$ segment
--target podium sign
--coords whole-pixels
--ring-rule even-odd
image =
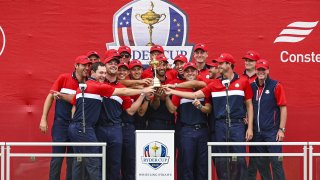
[[[174,159],[175,161],[174,152],[175,151],[174,144],[174,130],[136,130],[136,179],[139,180],[174,180]]]

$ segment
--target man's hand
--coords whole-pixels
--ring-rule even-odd
[[[246,132],[246,137],[245,137],[247,142],[250,141],[253,137],[253,130],[248,128]]]
[[[202,104],[201,103],[197,98],[195,94],[195,98],[193,102],[192,103],[197,109],[201,109],[202,108]]]
[[[278,131],[278,132],[276,136],[276,141],[281,142],[282,142],[285,136],[283,131],[279,130]]]
[[[143,87],[142,92],[146,94],[149,93],[154,93],[155,91],[154,87],[153,86],[149,86],[149,87],[144,88]]]
[[[61,99],[61,93],[57,91],[50,90],[50,91],[54,98],[54,99],[58,100],[56,99]]]
[[[153,79],[151,78],[145,78],[147,79],[143,79],[141,80],[141,84],[144,84],[142,85],[148,86],[152,85],[153,81]]]
[[[166,95],[172,95],[172,91],[175,91],[173,89],[166,87],[163,88]]]
[[[42,117],[40,123],[39,127],[41,132],[44,134],[46,134],[48,130],[48,126],[47,119],[46,117]]]

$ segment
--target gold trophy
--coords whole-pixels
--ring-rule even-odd
[[[149,64],[153,66],[154,74],[153,85],[156,89],[157,88],[161,87],[161,83],[159,79],[157,78],[156,73],[156,69],[159,63],[159,61],[154,58],[151,63]]]
[[[152,41],[152,33],[153,25],[163,21],[164,19],[165,21],[166,15],[164,14],[158,14],[153,11],[154,5],[152,1],[151,2],[151,9],[149,9],[146,13],[139,15],[141,14],[136,14],[135,16],[137,20],[143,23],[148,25],[149,32],[150,38],[150,42],[146,44],[148,45],[146,46],[151,46],[155,44]],[[162,18],[163,17],[165,18]]]

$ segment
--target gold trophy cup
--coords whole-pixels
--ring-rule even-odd
[[[161,22],[166,19],[166,15],[164,14],[158,14],[153,11],[154,5],[152,1],[151,3],[151,9],[149,9],[146,13],[142,14],[136,14],[135,16],[137,20],[143,23],[148,25],[150,40],[148,44],[147,42],[147,46],[151,46],[155,44],[152,41],[152,29],[154,28],[153,25],[158,23]]]
[[[153,85],[156,89],[157,88],[161,87],[161,83],[159,79],[157,78],[156,73],[156,69],[159,63],[159,61],[155,59],[154,58],[152,62],[150,62],[150,66],[151,64],[153,66],[154,74]]]

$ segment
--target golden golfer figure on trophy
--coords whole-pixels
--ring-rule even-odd
[[[143,23],[148,25],[150,40],[148,44],[147,42],[147,46],[151,46],[155,44],[152,41],[152,35],[153,25],[158,23],[161,22],[166,19],[166,15],[164,14],[158,14],[153,11],[154,5],[152,1],[151,2],[151,9],[149,9],[146,13],[142,14],[136,14],[135,16],[137,20]]]
[[[153,85],[156,89],[157,88],[161,87],[161,83],[159,79],[156,75],[156,69],[159,64],[159,61],[154,58],[151,63],[149,64],[153,66],[154,74]]]

